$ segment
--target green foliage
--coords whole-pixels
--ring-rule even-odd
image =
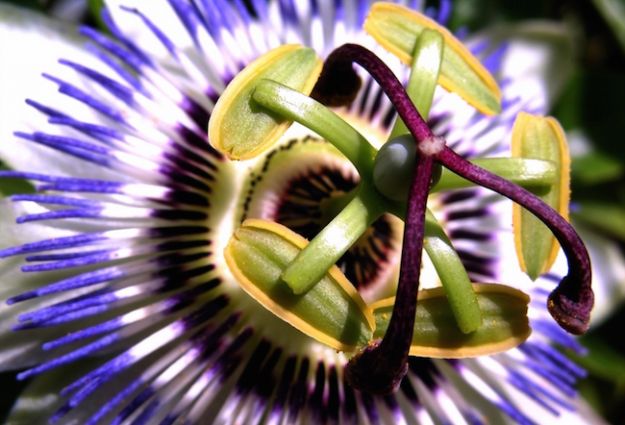
[[[4,197],[20,193],[30,193],[34,191],[33,186],[29,183],[23,180],[13,179],[0,179],[0,197]],[[0,161],[0,170],[5,170],[8,168]]]
[[[613,316],[601,326],[582,338],[581,342],[588,349],[588,353],[583,356],[569,355],[588,371],[588,378],[581,383],[580,390],[582,394],[607,421],[614,424],[625,423],[625,379],[625,341],[622,337],[622,325],[625,318],[625,309],[621,309],[621,311]]]
[[[625,53],[625,1],[621,0],[592,0],[595,6],[601,14],[612,30],[613,33],[620,44]]]
[[[103,0],[88,0],[89,12],[90,16],[100,29],[107,30],[101,17],[101,12],[105,5]]]
[[[50,2],[42,0],[1,0],[0,2],[6,3],[13,4],[17,6],[33,9],[39,10],[43,10],[45,5]]]
[[[607,235],[613,238],[617,238],[625,241],[625,206],[612,203],[586,201],[588,202],[581,202],[578,208],[572,214],[575,219],[586,224]]]
[[[590,186],[599,184],[612,182],[621,179],[625,176],[625,164],[617,159],[607,154],[600,152],[594,151],[579,157],[573,159],[572,164],[572,178],[579,184],[586,186]]]

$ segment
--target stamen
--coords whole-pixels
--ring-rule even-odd
[[[400,273],[396,299],[390,323],[384,338],[371,344],[350,360],[345,369],[346,378],[351,385],[358,389],[372,393],[387,394],[397,389],[408,369],[407,362],[415,318],[423,244],[425,212],[430,181],[434,162],[433,157],[418,155],[415,172],[409,198],[400,268]]]
[[[319,98],[331,98],[325,91],[333,88],[329,80],[333,74],[333,68],[339,69],[342,77],[349,75],[345,70],[353,61],[365,68],[380,85],[387,94],[416,141],[420,152],[409,199],[397,296],[389,328],[382,341],[371,344],[349,361],[346,370],[346,378],[356,388],[375,393],[388,393],[396,389],[407,370],[406,366],[416,306],[423,241],[423,230],[425,209],[434,160],[438,161],[454,172],[474,182],[494,190],[525,207],[548,225],[562,246],[569,260],[569,273],[549,297],[548,306],[550,313],[563,328],[572,333],[583,333],[587,329],[590,311],[593,303],[593,294],[590,285],[590,264],[588,254],[581,240],[570,225],[558,213],[529,192],[464,160],[436,138],[410,100],[402,85],[387,66],[371,52],[361,46],[347,44],[335,50],[329,57],[322,72],[321,84],[314,89]],[[427,143],[435,140],[439,143]]]
[[[387,394],[396,390],[407,372],[407,361],[414,326],[423,244],[425,211],[434,162],[433,156],[424,155],[422,151],[416,161],[416,169],[409,197],[397,295],[390,324],[382,341],[371,344],[350,360],[345,370],[346,378],[351,385],[358,389],[373,393]],[[335,65],[344,70],[346,66],[351,67],[351,62],[356,62],[367,70],[386,92],[419,145],[423,140],[430,140],[435,137],[410,100],[400,82],[383,62],[370,51],[360,46],[347,44],[335,50],[329,57],[322,71],[322,86],[315,86],[317,94],[333,88],[324,77],[331,78]]]
[[[582,241],[571,225],[554,210],[528,191],[465,160],[448,147],[436,155],[436,160],[456,174],[499,193],[524,207],[535,215],[551,229],[567,256],[569,272],[549,297],[548,310],[561,327],[574,334],[582,334],[588,329],[591,309],[594,303],[594,296],[591,286],[591,272],[589,255]],[[424,140],[433,138],[433,135],[410,101],[401,84],[384,63],[371,52],[361,46],[347,44],[337,49],[331,54],[327,63],[331,65],[337,63],[354,61],[367,69],[383,88],[395,106],[398,112],[419,144]],[[324,66],[323,74],[331,75],[332,70]]]
[[[582,240],[571,225],[552,208],[530,192],[465,160],[450,149],[446,148],[436,157],[445,167],[469,180],[503,195],[527,209],[549,227],[560,244],[567,258],[569,271],[567,275],[561,280],[557,287],[549,296],[547,305],[551,315],[561,327],[573,334],[583,334],[588,329],[591,311],[594,303],[594,294],[591,287],[591,275],[590,258]]]

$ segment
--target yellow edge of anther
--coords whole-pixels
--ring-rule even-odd
[[[558,147],[560,159],[560,194],[558,209],[559,214],[567,221],[569,221],[570,187],[570,158],[567,140],[564,131],[558,121],[552,117],[547,117],[547,122],[554,133],[558,141]],[[559,251],[560,245],[554,237],[549,257],[542,271],[544,273],[550,269],[555,261]]]
[[[450,48],[455,52],[472,68],[485,85],[492,93],[499,103],[501,102],[501,92],[499,87],[494,78],[475,56],[450,32],[445,28],[426,16],[403,6],[391,3],[384,2],[374,3],[364,25],[365,31],[371,35],[387,50],[396,56],[405,64],[411,65],[412,61],[411,55],[396,47],[386,41],[375,36],[376,33],[374,24],[372,24],[371,16],[376,13],[382,13],[387,12],[396,13],[405,17],[414,22],[420,26],[438,31],[444,37],[446,48]],[[445,76],[440,73],[439,78],[440,85],[449,91],[460,94],[465,94],[464,90]],[[500,112],[485,107],[485,105],[475,102],[469,96],[463,95],[463,98],[473,105],[478,111],[488,115],[494,115]]]
[[[266,138],[266,141],[251,151],[243,155],[237,155],[225,148],[222,142],[221,128],[225,114],[237,98],[240,92],[246,89],[250,83],[272,65],[276,58],[293,51],[307,48],[298,44],[287,44],[278,47],[261,56],[248,65],[239,73],[235,77],[226,88],[216,102],[208,127],[208,139],[215,149],[224,154],[231,160],[243,160],[252,158],[256,156],[270,145],[288,129],[290,122],[279,124]],[[302,92],[307,95],[311,92],[321,72],[323,65],[322,60],[317,57],[315,67],[306,83]]]
[[[473,290],[476,294],[485,293],[493,294],[494,293],[507,294],[518,298],[522,298],[524,302],[529,303],[530,297],[523,292],[510,286],[498,283],[472,283]],[[441,286],[438,287],[418,290],[417,300],[419,301],[445,296],[445,288]],[[379,309],[393,306],[395,301],[395,297],[388,297],[369,304],[369,308],[374,312]]]
[[[570,157],[566,137],[564,131],[558,121],[552,117],[546,117],[545,119],[557,138],[560,163],[560,196],[557,211],[569,222],[570,182]],[[521,111],[517,116],[513,126],[512,135],[511,151],[512,157],[521,157],[521,149],[522,137],[528,124],[537,117]],[[514,203],[513,208],[513,224],[514,238],[516,253],[521,269],[527,273],[527,268],[522,253],[521,222],[522,207]],[[541,274],[549,271],[556,259],[560,248],[560,246],[554,236],[549,256],[542,266]]]
[[[525,341],[531,334],[531,329],[528,325],[528,330],[525,334],[499,342],[490,344],[482,345],[478,347],[469,348],[465,347],[453,349],[445,349],[429,347],[410,346],[409,355],[417,357],[442,358],[454,359],[475,357],[500,353],[516,347]]]
[[[464,347],[445,349],[434,347],[430,347],[410,346],[409,355],[419,357],[444,358],[461,358],[474,357],[484,355],[495,354],[517,346],[526,340],[531,335],[531,329],[528,325],[528,331],[523,335],[503,341],[471,348]],[[515,288],[506,285],[494,283],[473,283],[472,286],[476,294],[488,292],[506,294],[522,299],[526,304],[530,302],[530,297],[523,292]],[[425,300],[431,298],[444,296],[445,292],[444,287],[437,287],[419,291],[418,300]],[[395,301],[395,297],[389,297],[370,304],[372,311],[393,306]]]
[[[211,118],[209,121],[208,132],[209,140],[215,149],[225,154],[232,159],[231,152],[225,150],[222,141],[220,132],[225,113],[236,99],[238,94],[243,90],[252,79],[256,78],[258,73],[268,68],[275,58],[293,50],[294,51],[302,46],[292,44],[281,46],[261,56],[248,65],[239,73],[235,77],[229,84],[216,102]]]
[[[254,149],[243,155],[236,157],[228,157],[231,159],[240,160],[244,160],[253,158],[268,149],[267,148],[275,143],[288,129],[293,122],[286,121],[278,125],[266,137],[265,142],[259,145]],[[313,89],[323,68],[323,61],[317,57],[314,68],[309,78],[305,83],[305,85],[300,92],[308,96]]]
[[[527,125],[532,116],[529,114],[521,111],[517,116],[513,125],[511,147],[511,153],[512,157],[521,157],[521,152],[522,136]],[[527,268],[523,254],[523,246],[521,234],[521,217],[522,207],[515,203],[513,205],[513,224],[514,241],[516,254],[520,267],[523,272],[527,273]]]
[[[303,320],[289,311],[284,309],[256,287],[240,270],[230,251],[230,242],[224,252],[227,265],[239,284],[246,292],[270,311],[310,337],[339,351],[354,351],[358,347],[348,345],[319,331]],[[280,235],[299,249],[303,249],[308,243],[306,239],[282,225],[277,223],[259,219],[247,219],[242,223],[241,227],[253,228],[270,231]],[[337,266],[333,266],[328,273],[356,303],[360,308],[371,331],[375,332],[375,321],[372,311],[365,303],[361,296],[343,274]]]

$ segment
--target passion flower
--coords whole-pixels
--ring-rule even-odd
[[[215,104],[227,85],[243,68],[273,48],[289,43],[312,47],[321,59],[344,42],[372,43],[361,29],[370,3],[358,1],[253,1],[250,8],[241,2],[173,0],[120,8],[111,0],[102,15],[107,34],[86,26],[79,30],[89,45],[78,47],[53,24],[8,6],[0,6],[3,32],[0,43],[16,53],[7,70],[12,86],[33,72],[34,64],[17,67],[25,56],[34,62],[53,55],[62,60],[45,66],[46,78],[29,80],[27,85],[37,88],[35,97],[25,100],[30,109],[21,116],[21,100],[28,96],[26,86],[1,120],[19,133],[0,142],[0,156],[13,170],[0,171],[1,178],[29,180],[35,191],[16,195],[2,204],[1,293],[6,303],[0,312],[0,363],[4,369],[20,370],[18,377],[28,383],[7,422],[94,423],[348,422],[381,423],[416,422],[588,422],[594,419],[575,394],[574,382],[585,373],[550,343],[581,351],[579,344],[547,319],[545,293],[561,276],[558,269],[522,287],[532,298],[528,315],[534,332],[525,343],[494,356],[455,360],[409,356],[406,363],[393,363],[408,371],[394,393],[382,396],[357,390],[346,381],[345,367],[353,352],[338,352],[288,324],[247,294],[225,263],[223,250],[246,214],[270,214],[256,205],[279,205],[271,220],[297,223],[281,213],[292,211],[298,185],[313,190],[292,172],[285,177],[287,190],[257,167],[293,140],[338,138],[345,141],[339,155],[322,156],[311,166],[310,152],[294,153],[287,161],[305,164],[302,179],[331,190],[337,171],[354,186],[342,196],[321,196],[326,202],[311,209],[327,214],[316,222],[311,238],[333,221],[331,211],[343,211],[374,161],[378,146],[389,136],[396,111],[377,84],[364,72],[337,102],[347,107],[323,114],[313,131],[293,129],[256,163],[233,163],[211,147],[206,129]],[[518,283],[502,279],[500,253],[515,253],[499,236],[507,228],[493,196],[444,170],[427,203],[435,218],[429,226],[444,231],[468,281]],[[544,101],[515,95],[515,79],[501,86],[503,116],[486,119],[437,90],[426,125],[468,159],[507,149],[511,123],[507,117],[523,110],[544,114]],[[374,289],[361,297],[368,303],[397,294],[398,232],[357,222],[365,234],[329,256],[343,262],[344,271],[375,268]],[[543,159],[499,159],[474,162],[515,182],[551,185],[557,177]],[[445,301],[444,325],[461,337],[456,316]],[[421,283],[438,285],[438,271],[425,262]],[[46,35],[23,34],[23,15]],[[473,286],[484,325],[491,315]],[[384,201],[400,217],[407,218],[400,202]],[[449,4],[443,1],[436,21],[443,26]],[[499,69],[498,54],[487,58],[491,72]],[[469,119],[460,126],[451,118],[468,112]],[[267,84],[264,98],[273,103],[272,84]],[[362,257],[353,252],[360,242],[368,248]],[[381,321],[375,338],[388,336]],[[303,207],[295,218],[311,222]],[[356,217],[369,207],[355,202]],[[425,248],[437,232],[425,233]],[[532,172],[517,174],[507,164]],[[377,49],[387,64],[393,60]],[[468,135],[482,134],[478,143]],[[250,190],[259,175],[263,181]]]

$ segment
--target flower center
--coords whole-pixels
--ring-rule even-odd
[[[288,141],[268,155],[247,177],[244,205],[241,221],[250,218],[258,218],[280,223],[309,240],[313,239],[350,201],[360,181],[360,177],[350,162],[324,140],[308,137]],[[389,214],[385,214],[376,220],[367,230],[336,263],[351,283],[359,290],[365,301],[370,302],[392,293],[401,245],[401,221]]]
[[[426,208],[435,165],[440,164],[468,181],[495,191],[521,205],[547,225],[564,250],[569,262],[569,272],[549,298],[548,308],[558,323],[570,332],[581,333],[586,330],[593,301],[588,253],[574,230],[558,212],[527,190],[464,159],[447,146],[444,140],[434,135],[421,114],[427,117],[438,78],[453,80],[449,84],[482,111],[493,113],[500,109],[498,89],[492,78],[448,32],[422,28],[413,48],[412,74],[407,91],[386,64],[370,51],[360,46],[347,44],[335,50],[327,59],[321,71],[310,51],[288,46],[277,49],[258,60],[237,77],[216,106],[209,130],[213,143],[233,158],[243,159],[255,156],[276,141],[294,119],[328,140],[352,162],[361,179],[354,191],[341,189],[336,196],[336,175],[325,170],[313,177],[301,164],[293,165],[300,173],[286,185],[283,191],[273,193],[272,213],[265,217],[274,223],[248,219],[231,239],[226,258],[248,292],[256,295],[260,302],[288,321],[340,347],[349,347],[367,341],[346,367],[346,380],[356,388],[373,393],[390,393],[397,388],[407,371],[407,360],[414,340],[422,251],[426,249],[440,276],[458,330],[467,335],[482,330],[482,313],[476,291],[444,231]],[[403,217],[405,223],[399,279],[390,321],[382,340],[371,340],[369,336],[375,329],[373,310],[344,282],[334,266],[380,216],[387,212]],[[409,133],[416,146],[414,168],[406,202],[399,196],[389,196],[376,180],[376,159],[379,153],[365,138],[325,106],[341,106],[351,103],[360,86],[360,81],[351,64],[356,63],[368,71],[388,96],[400,116],[390,137]],[[287,223],[313,234],[314,224],[326,224],[309,242],[275,221],[286,219]],[[351,344],[342,345],[341,318],[349,318],[355,331]],[[372,24],[377,34],[397,52],[397,38]],[[344,208],[326,225],[329,214],[343,204]],[[242,119],[249,131],[233,131]],[[344,301],[326,310],[332,299]],[[381,157],[381,167],[395,168]],[[317,213],[310,218],[311,200]],[[326,313],[333,323],[323,324]],[[336,289],[336,297],[325,296]],[[321,317],[313,313],[324,310]],[[259,181],[251,179],[250,187]],[[297,309],[294,314],[286,306]]]

